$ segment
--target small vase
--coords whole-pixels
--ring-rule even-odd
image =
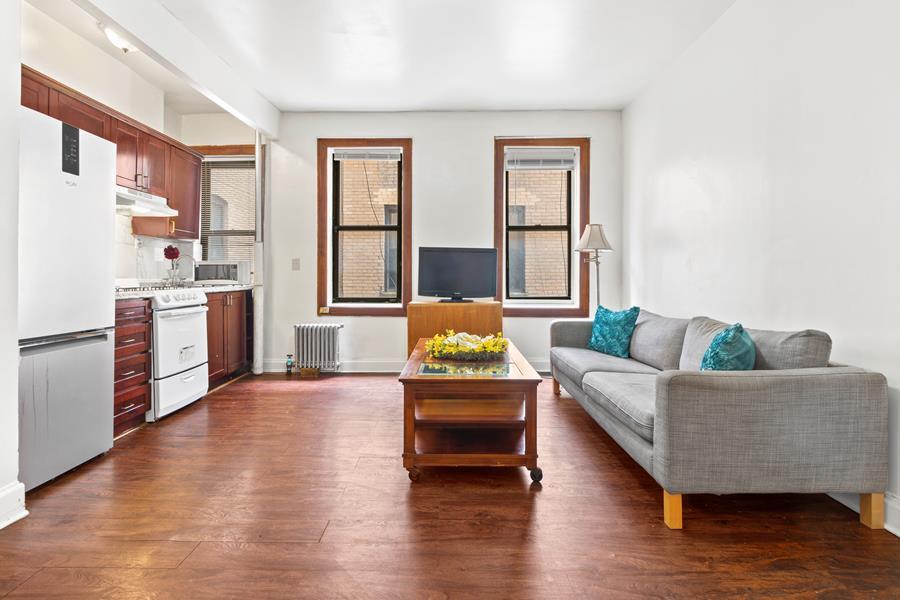
[[[178,270],[176,269],[168,269],[167,272],[169,281],[170,281],[172,285],[176,285],[178,280]]]

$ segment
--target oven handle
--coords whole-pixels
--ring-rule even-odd
[[[158,311],[156,313],[160,319],[167,319],[176,318],[199,314],[207,312],[208,308],[205,306],[198,306],[189,308]]]

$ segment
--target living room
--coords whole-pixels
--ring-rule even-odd
[[[3,267],[0,297],[0,597],[161,597],[459,598],[898,596],[900,592],[900,356],[890,334],[899,326],[900,285],[883,271],[897,245],[900,139],[899,6],[891,0],[681,0],[674,2],[337,3],[15,0],[0,8],[0,151]],[[48,243],[29,243],[25,157],[33,131],[20,125],[20,113],[80,131],[81,181],[88,180],[94,136],[121,165],[121,142],[57,112],[65,95],[106,124],[121,122],[168,144],[168,155],[196,158],[196,179],[171,169],[162,193],[153,192],[147,156],[134,193],[115,191],[116,223],[92,225],[115,245],[116,277],[105,289],[111,332],[103,449],[35,479],[35,397],[50,393],[37,376],[36,337],[21,333],[29,312],[27,260],[64,262]],[[166,378],[156,372],[166,319],[205,312],[204,357],[174,375],[204,383],[161,413]],[[51,280],[42,289],[75,305],[101,252],[83,251],[76,259],[85,284],[65,292]],[[238,167],[250,173],[239,209],[254,218],[228,225],[240,202],[215,175]],[[120,399],[146,389],[146,406],[120,427]],[[178,176],[197,187],[191,204],[171,191]],[[231,311],[238,319],[214,347],[212,332]],[[147,336],[141,353],[125,354],[132,332]],[[196,358],[192,344],[179,341],[178,359]],[[228,358],[228,339],[238,339],[239,359]],[[147,218],[163,223],[162,233],[146,233]],[[235,368],[213,376],[215,358]],[[52,430],[45,443],[70,441]]]

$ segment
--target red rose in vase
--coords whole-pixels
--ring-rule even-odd
[[[180,257],[180,252],[178,248],[172,245],[170,245],[164,248],[164,257],[169,260],[176,260]]]

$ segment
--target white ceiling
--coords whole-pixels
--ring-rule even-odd
[[[124,63],[140,76],[165,92],[165,105],[182,114],[221,113],[223,109],[190,86],[187,82],[156,62],[145,54],[138,52],[124,54],[110,43],[98,27],[95,19],[69,0],[27,0],[28,3],[118,60]]]
[[[734,0],[175,0],[158,0],[173,16],[281,110],[480,110],[503,109],[620,109],[733,4]]]

